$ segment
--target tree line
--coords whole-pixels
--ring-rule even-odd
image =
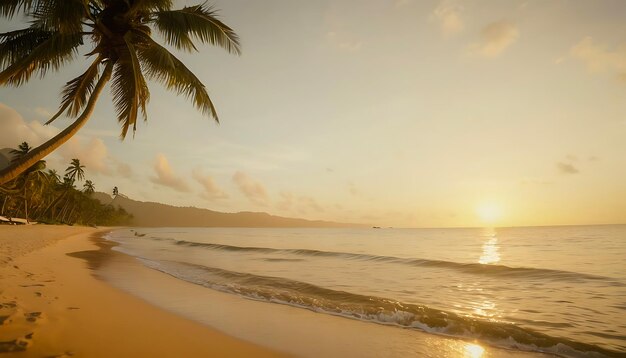
[[[81,164],[79,159],[72,159],[63,176],[53,169],[47,169],[45,160],[40,160],[14,179],[0,186],[0,215],[11,218],[23,218],[29,221],[36,221],[41,223],[58,224],[102,225],[109,226],[130,224],[133,216],[122,208],[112,205],[119,194],[116,186],[113,190],[113,200],[109,203],[104,204],[91,196],[95,191],[95,185],[92,181],[85,178],[85,166]],[[23,142],[17,149],[11,150],[12,162],[20,161],[32,149],[27,142]]]

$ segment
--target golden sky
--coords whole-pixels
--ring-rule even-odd
[[[405,227],[626,223],[626,1],[419,1],[415,0],[363,1],[279,1],[231,0],[216,2],[224,21],[238,31],[243,43],[243,56],[233,57],[216,48],[202,47],[200,53],[179,55],[208,87],[223,122],[219,126],[202,117],[184,98],[172,95],[153,82],[148,123],[139,125],[136,137],[121,142],[109,94],[102,97],[91,121],[76,138],[49,159],[49,167],[63,168],[72,157],[80,157],[98,190],[109,191],[114,185],[131,198],[227,211],[265,211],[277,215]],[[83,71],[84,61],[80,60],[44,80],[34,79],[25,87],[0,89],[0,147],[13,146],[24,140],[38,144],[70,121],[58,120],[53,128],[40,126],[58,106],[60,86]],[[0,32],[18,28],[25,23],[0,21]],[[179,1],[180,6],[195,2]]]

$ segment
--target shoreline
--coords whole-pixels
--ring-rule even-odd
[[[289,306],[252,300],[196,285],[144,266],[136,258],[112,249],[117,244],[104,238],[103,234],[116,228],[96,229],[82,227],[32,226],[5,230],[0,226],[0,328],[0,353],[14,349],[23,350],[2,354],[8,357],[62,357],[79,356],[98,357],[243,356],[266,357],[292,356],[311,357],[343,357],[348,356],[373,357],[418,356],[422,357],[523,358],[554,357],[554,355],[497,348],[471,340],[466,340],[348,319]],[[3,261],[8,252],[18,256],[10,260]]]
[[[511,357],[522,358],[557,357],[552,354],[500,348],[474,340],[435,334],[412,329],[404,329],[394,325],[380,324],[347,318],[342,316],[321,313],[300,307],[248,298],[220,291],[179,279],[169,274],[147,267],[134,257],[119,251],[106,249],[110,253],[104,255],[107,259],[97,270],[98,276],[108,283],[180,316],[217,329],[231,336],[298,357],[391,357],[406,356],[427,357],[500,358]],[[110,248],[118,244],[102,238],[101,245]]]
[[[283,354],[233,337],[155,306],[95,277],[93,269],[99,264],[94,259],[103,252],[92,238],[112,229],[34,225],[17,227],[0,227],[0,305],[0,351],[7,357],[58,357],[81,356],[91,357],[182,356],[238,356],[277,357]]]

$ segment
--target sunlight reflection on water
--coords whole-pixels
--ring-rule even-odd
[[[470,343],[468,343],[465,347],[464,357],[469,358],[478,358],[482,357],[484,352],[484,348],[479,345]]]
[[[500,261],[500,256],[498,242],[498,237],[493,236],[484,243],[482,247],[482,254],[479,260],[479,264],[491,264],[496,263]]]
[[[489,317],[496,317],[500,315],[497,311],[495,302],[489,300],[485,300],[478,303],[478,307],[474,308],[473,313],[480,316]]]

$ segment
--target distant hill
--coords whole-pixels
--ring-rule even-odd
[[[133,225],[148,227],[310,227],[329,228],[366,227],[366,225],[351,224],[280,217],[261,212],[248,212],[226,213],[192,207],[179,207],[153,202],[143,202],[130,199],[121,195],[114,199],[108,194],[97,192],[92,196],[104,204],[108,204],[113,200],[112,204],[123,208],[134,216]]]
[[[0,149],[0,169],[7,167],[10,163],[13,156],[13,154],[11,154],[11,148],[2,148],[4,149]]]

